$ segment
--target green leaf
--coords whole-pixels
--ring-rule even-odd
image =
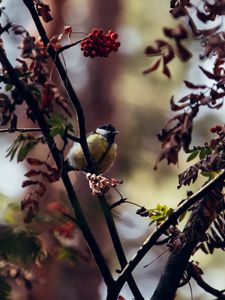
[[[8,152],[6,155],[6,157],[9,157],[10,155],[10,161],[12,161],[19,147],[19,144],[14,145],[14,144],[7,150]]]
[[[67,120],[63,115],[59,113],[56,113],[52,115],[48,120],[49,125],[54,126],[62,126],[66,124]]]
[[[201,175],[205,177],[211,177],[212,173],[213,172],[201,172]]]
[[[50,133],[52,137],[54,137],[59,134],[62,138],[64,137],[66,128],[69,132],[74,132],[74,130],[73,126],[68,120],[68,119],[61,114],[59,113],[55,113],[57,114],[53,114],[48,120],[48,124],[49,124],[51,128]]]
[[[75,263],[77,263],[78,259],[78,257],[75,250],[71,247],[61,247],[58,253],[57,259],[60,261],[70,260],[71,261]]]
[[[0,276],[0,299],[3,300],[9,300],[12,298],[10,297],[11,291],[11,286],[8,284],[3,276]]]
[[[10,157],[10,161],[12,161],[18,151],[17,158],[17,162],[20,162],[24,160],[29,152],[39,141],[40,140],[29,135],[25,136],[22,134],[20,135],[19,135],[12,145],[7,149],[7,152],[6,157]]]
[[[34,263],[41,251],[41,247],[40,242],[34,233],[30,231],[22,229],[13,229],[13,227],[0,225],[0,257],[14,263],[18,264],[22,264],[26,266],[31,265],[29,264]]]
[[[187,161],[188,162],[189,162],[196,158],[198,156],[199,152],[199,150],[195,150],[188,156]]]
[[[61,136],[63,136],[65,131],[63,127],[59,126],[51,128],[50,133],[51,136],[54,137],[59,134]]]
[[[15,86],[11,84],[6,84],[5,87],[5,91],[7,92],[12,90]]]
[[[205,177],[207,177],[211,180],[212,179],[220,173],[220,171],[211,171],[209,172],[201,172],[200,174]]]
[[[158,225],[165,221],[168,217],[168,216],[175,210],[165,205],[157,204],[156,208],[150,209],[148,210],[150,214],[150,219],[151,219],[156,222],[157,226]],[[151,221],[150,226],[152,223]]]
[[[10,203],[7,208],[5,212],[4,211],[3,219],[6,224],[10,225],[14,225],[18,224],[18,215],[21,215],[22,217],[21,208],[19,204],[20,203]]]
[[[207,149],[203,148],[200,150],[199,157],[201,160],[205,158],[207,154],[206,155],[206,150]]]
[[[207,156],[212,154],[212,149],[208,147],[206,149],[206,154]]]
[[[37,141],[30,141],[28,142],[26,144],[26,142],[21,146],[18,152],[17,157],[17,162],[22,162],[27,156],[27,155],[32,148],[39,142]]]

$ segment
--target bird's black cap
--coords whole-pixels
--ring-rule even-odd
[[[100,126],[96,129],[95,133],[96,132],[103,135],[104,136],[105,136],[110,144],[114,143],[115,135],[119,133],[112,124],[105,124]]]
[[[101,126],[98,128],[103,129],[110,132],[116,132],[116,131],[115,127],[111,124],[105,124]]]

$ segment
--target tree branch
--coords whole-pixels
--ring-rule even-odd
[[[199,200],[198,204],[192,208],[192,212],[186,225],[183,231],[177,238],[175,241],[175,247],[168,260],[163,273],[156,288],[151,300],[171,300],[173,299],[182,277],[187,267],[187,265],[191,255],[195,252],[196,247],[198,243],[204,241],[207,237],[205,233],[216,217],[220,211],[223,205],[223,195],[221,191],[223,186],[223,182],[220,182],[216,187],[208,192],[203,198]],[[178,250],[176,248],[178,244]]]
[[[80,136],[79,141],[81,145],[87,165],[87,171],[91,173],[96,173],[95,167],[92,160],[89,150],[86,138],[85,118],[82,107],[78,98],[75,92],[64,68],[58,56],[58,53],[54,49],[50,43],[44,28],[40,20],[32,1],[28,0],[23,0],[25,4],[30,12],[35,24],[38,31],[45,46],[48,47],[48,52],[52,59],[55,65],[64,84],[65,88],[72,103],[76,111],[78,119],[78,123],[80,132]],[[113,244],[120,262],[124,262],[121,266],[122,268],[126,265],[127,261],[116,229],[111,212],[110,212],[109,208],[103,208],[103,206],[108,204],[104,199],[105,204],[103,202],[101,198],[99,198],[108,227],[112,238]],[[133,278],[132,275],[129,275],[127,281],[130,288],[135,298],[135,299],[142,300],[143,299]]]
[[[12,128],[14,129],[10,128],[2,128],[4,129],[0,129],[0,133],[6,133],[4,132],[13,133],[18,132],[22,133],[31,132],[39,132],[42,130],[39,128]]]
[[[63,51],[71,48],[72,47],[77,45],[83,41],[87,39],[88,38],[83,38],[85,39],[82,39],[73,43],[66,45],[60,48],[56,51],[58,55],[63,52]]]
[[[127,277],[131,273],[146,254],[155,244],[161,235],[165,233],[165,232],[171,225],[176,223],[180,216],[186,211],[195,203],[205,196],[208,192],[214,188],[225,179],[225,173],[224,169],[221,173],[212,180],[207,183],[200,189],[195,193],[184,201],[168,218],[165,222],[160,225],[159,228],[148,237],[137,251],[133,257],[123,270],[118,278],[116,282],[115,289],[117,289],[117,295],[126,281]]]
[[[99,195],[98,198],[100,202],[101,207],[108,227],[115,251],[121,267],[122,269],[126,266],[127,262],[127,260],[120,240],[116,227],[111,211],[110,207],[108,204],[104,195]],[[138,287],[132,275],[130,274],[127,278],[127,282],[132,292],[135,297],[135,300],[144,300],[144,299],[138,288]],[[111,292],[111,290],[109,290],[109,295]]]
[[[17,89],[26,102],[28,106],[34,113],[39,126],[42,132],[45,137],[50,150],[58,169],[62,170],[61,177],[65,187],[68,194],[71,205],[75,211],[76,219],[83,234],[92,252],[100,271],[107,286],[112,285],[114,281],[99,247],[95,240],[87,222],[83,214],[81,207],[66,170],[62,165],[62,158],[59,152],[53,139],[50,134],[50,130],[43,113],[39,109],[38,104],[33,97],[32,93],[30,91],[20,80],[16,72],[8,60],[2,47],[0,47],[0,61],[3,66],[7,71],[11,82],[15,85]]]

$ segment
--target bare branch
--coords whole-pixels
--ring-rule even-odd
[[[2,128],[4,129],[0,129],[0,133],[4,133],[6,132],[11,133],[18,132],[22,133],[31,132],[39,132],[42,130],[39,128],[12,128],[14,129],[10,128]]]

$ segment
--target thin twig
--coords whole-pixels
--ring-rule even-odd
[[[5,32],[9,30],[12,26],[12,23],[10,22],[9,21],[6,25],[0,28],[0,35]]]
[[[151,265],[156,261],[168,251],[170,250],[168,249],[165,250],[153,260],[149,263],[143,266],[143,268],[149,267]]]
[[[39,132],[42,130],[39,128],[12,128],[14,129],[10,128],[2,128],[4,129],[0,129],[0,133],[4,133],[6,132],[11,133],[18,132],[22,133],[31,132]]]
[[[127,264],[127,260],[120,240],[116,227],[111,211],[110,207],[108,204],[104,195],[99,195],[98,198],[100,202],[101,207],[108,227],[115,251],[121,267],[123,269]],[[127,282],[132,292],[135,297],[135,300],[145,300],[140,292],[138,287],[133,277],[130,272],[130,274],[127,278]]]
[[[66,133],[66,138],[67,138],[75,142],[81,143],[80,142],[80,138],[74,136],[68,133]]]
[[[82,39],[71,44],[70,44],[63,46],[57,50],[56,51],[56,52],[58,55],[64,51],[72,47],[77,45],[83,41],[87,39],[88,38],[83,38],[85,39]]]

